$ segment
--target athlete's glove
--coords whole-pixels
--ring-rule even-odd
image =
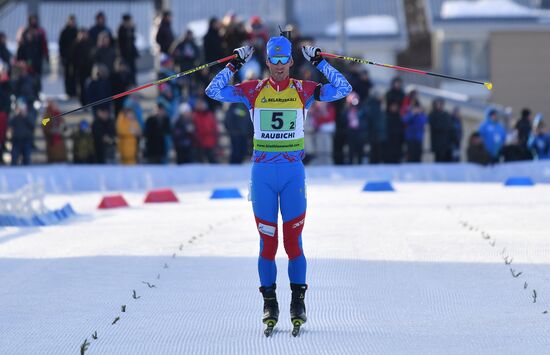
[[[238,56],[235,59],[231,60],[230,64],[232,65],[235,71],[239,70],[243,65],[251,59],[254,52],[254,47],[250,46],[245,46],[237,48],[232,52]]]
[[[321,50],[319,47],[311,46],[303,46],[302,48],[302,52],[304,56],[312,65],[316,67],[323,59],[321,55],[320,54]]]

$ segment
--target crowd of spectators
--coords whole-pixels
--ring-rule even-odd
[[[533,117],[529,109],[524,109],[510,132],[505,130],[500,111],[488,107],[485,119],[477,131],[467,138],[467,147],[463,148],[463,121],[458,106],[449,113],[442,98],[434,99],[428,113],[423,107],[416,90],[405,91],[402,79],[395,77],[386,93],[372,83],[366,67],[356,64],[339,67],[355,89],[346,99],[334,103],[316,102],[310,109],[306,123],[306,164],[392,164],[421,162],[427,146],[436,162],[457,162],[462,160],[486,165],[506,161],[550,158],[550,137],[540,116]],[[232,164],[241,164],[250,157],[252,144],[252,126],[247,109],[241,104],[223,105],[206,97],[203,91],[220,67],[214,67],[159,85],[154,110],[143,111],[140,97],[134,95],[92,107],[90,119],[85,119],[69,129],[63,118],[53,120],[43,128],[48,163],[72,162],[80,164],[193,163],[215,163],[226,161]],[[127,90],[136,85],[136,62],[139,56],[133,19],[129,14],[123,15],[115,37],[103,12],[97,12],[93,26],[89,28],[78,27],[75,16],[70,16],[59,36],[59,52],[66,94],[84,105]],[[33,15],[17,36],[19,47],[14,55],[7,50],[5,34],[0,33],[0,150],[8,149],[6,132],[10,131],[11,165],[30,164],[33,149],[41,86],[42,66],[49,58],[46,34],[39,24],[38,18]],[[157,78],[161,79],[229,55],[233,49],[248,43],[256,48],[255,57],[240,70],[234,81],[265,77],[265,46],[272,31],[259,16],[243,20],[231,12],[222,19],[210,18],[207,32],[199,42],[189,28],[179,37],[173,32],[171,12],[162,14],[154,37],[159,49]],[[300,79],[324,81],[319,72],[303,59],[299,46],[313,42],[312,38],[302,37],[295,28],[293,34],[294,65],[290,75]],[[61,112],[57,102],[49,99],[44,106],[44,116],[51,117]],[[220,138],[222,133],[228,137],[229,150],[226,157],[220,151]],[[70,138],[72,142],[70,155],[67,142]]]

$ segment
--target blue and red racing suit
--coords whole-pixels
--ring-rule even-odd
[[[283,237],[284,247],[289,259],[288,274],[291,283],[306,284],[306,259],[303,252],[301,235],[304,224],[306,208],[306,192],[304,167],[302,161],[304,154],[304,122],[309,108],[315,100],[322,101],[335,101],[348,95],[352,89],[346,78],[323,59],[317,66],[328,80],[329,84],[298,80],[290,78],[282,82],[275,82],[272,78],[247,81],[234,86],[228,85],[234,73],[229,66],[219,72],[206,89],[206,94],[213,99],[225,102],[241,102],[249,109],[254,128],[254,150],[252,159],[251,196],[256,223],[260,236],[260,251],[258,268],[261,286],[272,286],[276,281],[277,271],[275,260],[278,244],[278,211],[280,206],[283,223]]]

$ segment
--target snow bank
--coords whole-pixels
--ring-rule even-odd
[[[383,15],[373,15],[371,16],[351,17],[345,20],[346,34],[354,36],[364,36],[387,35],[397,35],[399,32],[399,27],[397,21],[393,16]],[[325,31],[326,34],[330,36],[338,36],[340,33],[340,24],[336,22],[329,25]]]
[[[480,0],[478,1],[445,1],[441,8],[441,18],[449,19],[456,18],[487,18],[510,17],[537,17],[537,11],[518,4],[510,0]]]

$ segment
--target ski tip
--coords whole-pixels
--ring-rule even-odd
[[[50,122],[50,118],[46,118],[42,119],[42,125],[45,126]]]

